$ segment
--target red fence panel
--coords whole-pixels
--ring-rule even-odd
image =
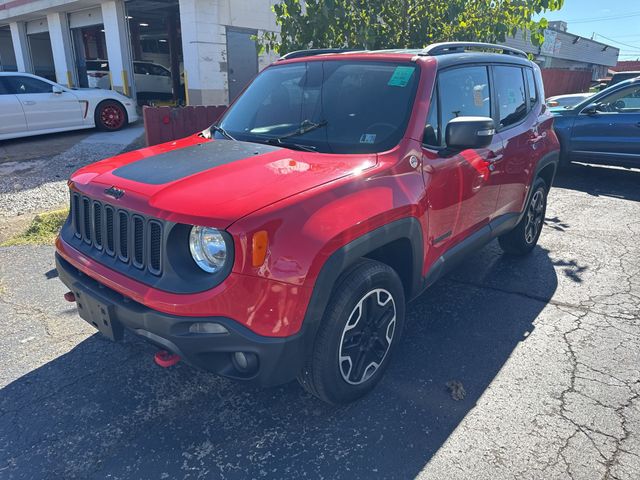
[[[145,131],[145,138],[148,146],[159,144],[188,136],[206,128],[219,119],[226,109],[226,106],[190,106],[177,108],[169,107],[155,107],[143,106],[143,115]]]
[[[592,79],[592,72],[588,70],[576,70],[554,69],[542,69],[542,74],[546,97],[548,98],[552,96],[566,94],[588,92]]]

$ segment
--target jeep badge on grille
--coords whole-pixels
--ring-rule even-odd
[[[105,194],[114,198],[117,199],[121,198],[125,193],[125,191],[117,188],[118,187],[112,186],[104,190]]]

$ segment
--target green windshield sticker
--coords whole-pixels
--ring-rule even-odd
[[[399,66],[395,68],[395,69],[388,83],[389,86],[406,87],[416,67],[404,66]]]

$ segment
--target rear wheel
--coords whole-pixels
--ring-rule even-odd
[[[405,309],[403,286],[396,272],[385,264],[364,259],[342,275],[326,308],[314,347],[298,380],[305,389],[325,402],[339,404],[351,402],[365,395],[379,382],[389,363],[390,357],[398,343],[403,329]]]
[[[99,129],[109,131],[116,131],[124,127],[127,122],[127,112],[123,105],[114,100],[107,100],[102,102],[96,107],[95,116],[95,124]]]
[[[513,255],[523,255],[529,253],[536,245],[542,230],[543,225],[546,212],[548,187],[543,179],[539,178],[534,183],[532,193],[524,215],[515,228],[506,234],[499,237],[499,243],[504,252]]]

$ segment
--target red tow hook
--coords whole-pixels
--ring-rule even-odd
[[[69,302],[75,302],[76,298],[74,293],[70,291],[64,294],[64,299]]]
[[[170,352],[164,350],[160,350],[155,354],[154,359],[155,363],[161,367],[168,368],[175,365],[180,362],[181,358],[179,355],[170,353]]]

